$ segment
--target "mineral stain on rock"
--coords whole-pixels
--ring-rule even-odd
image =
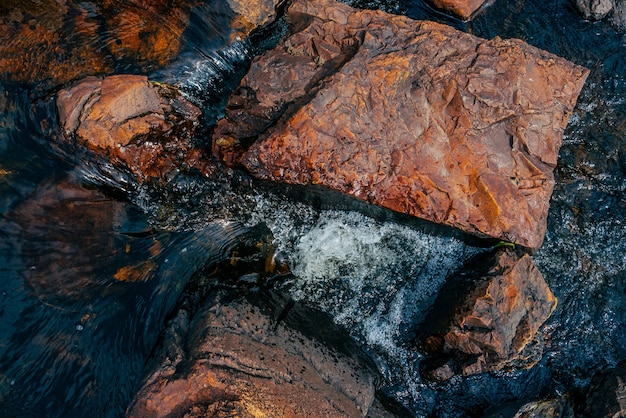
[[[313,3],[294,1],[286,11],[291,31],[279,46],[254,60],[249,72],[227,105],[226,117],[218,123],[214,136],[214,153],[228,164],[242,163],[257,178],[303,185],[320,184],[380,206],[459,229],[481,237],[511,241],[533,250],[540,246],[545,234],[547,213],[554,182],[553,174],[564,128],[589,71],[518,40],[484,40],[437,23],[413,20],[376,11],[361,11],[329,0]]]
[[[487,371],[519,367],[532,367],[541,356],[542,344],[537,332],[556,307],[557,301],[541,274],[528,255],[511,248],[504,247],[496,250],[487,257],[480,255],[461,271],[451,277],[441,290],[437,301],[425,321],[419,342],[423,352],[434,357],[422,364],[425,378],[435,380],[445,380],[456,374],[470,375]]]

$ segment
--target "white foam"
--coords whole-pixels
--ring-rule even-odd
[[[331,314],[336,322],[348,328],[356,338],[377,351],[389,362],[397,364],[410,355],[401,345],[403,326],[421,322],[447,276],[478,251],[453,238],[432,236],[392,222],[379,222],[360,213],[332,210],[317,211],[301,203],[290,203],[275,196],[258,196],[257,201],[257,217],[254,222],[265,222],[275,236],[277,250],[289,261],[294,277],[287,287],[293,298],[313,305]],[[408,376],[397,377],[410,385],[420,385],[413,375],[413,382],[407,382]]]

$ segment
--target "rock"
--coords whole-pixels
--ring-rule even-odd
[[[621,31],[626,31],[626,0],[615,0],[615,6],[612,15],[610,15],[609,19],[612,25],[616,28]]]
[[[165,339],[153,368],[129,409],[126,416],[135,418],[146,417],[264,416],[313,417],[331,416],[356,417],[366,416],[374,400],[374,376],[361,364],[341,353],[326,347],[289,327],[280,318],[274,320],[258,307],[241,297],[237,297],[221,292],[215,292],[197,313],[193,315],[183,308],[170,323]],[[380,413],[379,405],[374,408]],[[378,416],[392,416],[386,413]]]
[[[141,180],[153,177],[160,177],[172,170],[183,168],[197,168],[207,175],[213,171],[206,158],[201,158],[203,152],[190,142],[202,113],[197,107],[182,97],[176,88],[149,82],[146,76],[132,75],[116,75],[103,78],[89,77],[69,88],[61,90],[57,95],[57,107],[63,136],[68,140],[75,138],[78,142],[123,164]]]
[[[447,12],[449,12],[459,17],[464,20],[469,20],[474,14],[485,2],[485,0],[431,0],[433,5],[438,8]]]
[[[514,416],[513,418],[574,418],[575,416],[573,410],[564,399],[549,399],[551,400],[537,401],[528,403],[521,407]]]
[[[594,20],[600,20],[606,17],[613,9],[615,5],[615,0],[574,0],[574,5],[581,13],[585,19]]]
[[[581,416],[598,417],[622,417],[626,416],[626,362],[622,361],[615,368],[597,373],[593,378],[586,394],[586,404],[583,408]]]
[[[457,374],[468,375],[514,367],[530,367],[540,358],[541,344],[537,331],[555,309],[557,301],[529,256],[513,249],[506,248],[497,250],[485,260],[482,255],[467,269],[448,279],[425,323],[420,339],[420,347],[426,354],[440,357],[430,362],[424,362],[424,376],[431,380],[446,380]]]
[[[531,249],[539,248],[544,238],[549,201],[554,184],[553,173],[567,120],[589,71],[518,40],[484,40],[437,23],[413,20],[376,11],[360,11],[333,1],[307,2],[296,0],[287,10],[290,33],[279,46],[254,60],[249,71],[229,101],[224,117],[216,127],[213,140],[214,153],[229,165],[242,164],[257,178],[301,185],[319,184],[351,195],[358,199],[477,235],[515,242]]]
[[[236,15],[231,24],[232,30],[230,37],[231,42],[245,37],[250,34],[253,30],[266,25],[274,21],[277,14],[277,8],[286,0],[255,0],[251,1],[241,0],[227,0],[229,6]]]

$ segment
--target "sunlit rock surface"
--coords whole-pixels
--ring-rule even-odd
[[[475,12],[485,3],[485,0],[432,0],[432,4],[436,7],[445,11],[452,13],[457,16],[465,20],[470,19]]]
[[[308,314],[288,306],[270,315],[244,298],[218,291],[214,293],[197,313],[182,309],[170,323],[154,367],[127,413],[127,417],[168,417],[175,416],[198,417],[214,416],[359,417],[376,410],[375,416],[392,416],[384,411],[374,399],[374,374],[356,359],[327,347],[286,325],[290,317]]]
[[[185,99],[175,88],[149,82],[146,76],[128,75],[116,75],[103,78],[88,77],[70,88],[61,90],[57,95],[57,107],[63,136],[68,140],[74,139],[101,153],[105,153],[115,162],[124,164],[141,180],[151,177],[159,177],[170,171],[186,167],[199,169],[205,173],[210,173],[212,169],[206,158],[202,158],[202,151],[194,147],[190,140],[199,122],[201,112],[197,107]]]
[[[224,119],[219,122],[214,135],[214,153],[230,164],[242,163],[255,177],[302,185],[321,184],[369,202],[480,236],[512,241],[535,250],[543,242],[550,196],[554,185],[553,173],[564,127],[589,71],[517,40],[484,40],[437,23],[413,20],[376,11],[360,11],[329,0],[320,2],[295,1],[286,12],[291,33],[279,46],[257,58],[229,102]],[[242,152],[260,136],[243,156]]]
[[[232,24],[232,28],[231,39],[234,40],[245,37],[253,30],[263,26],[275,20],[278,6],[286,0],[255,0],[251,1],[241,0],[228,0],[228,5],[235,14]]]
[[[456,374],[470,375],[491,370],[499,370],[513,365],[530,366],[536,362],[536,347],[529,346],[529,350],[523,351],[535,337],[540,326],[545,322],[556,307],[557,301],[529,256],[508,248],[498,250],[487,259],[482,256],[475,260],[476,264],[471,268],[455,274],[441,290],[440,295],[427,321],[421,344],[423,351],[431,355],[438,355],[452,359],[439,366],[436,360],[424,363],[427,378],[435,380],[445,380]]]

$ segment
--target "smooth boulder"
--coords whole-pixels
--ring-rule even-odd
[[[544,238],[550,197],[554,186],[553,172],[567,121],[589,71],[519,40],[485,40],[437,23],[414,20],[377,11],[363,11],[329,0],[312,3],[298,0],[289,6],[286,16],[291,28],[287,36],[276,48],[258,57],[229,101],[224,118],[218,122],[213,139],[213,152],[229,165],[242,164],[257,178],[301,185],[320,184],[368,202],[483,237],[514,242],[531,249],[538,249]]]

